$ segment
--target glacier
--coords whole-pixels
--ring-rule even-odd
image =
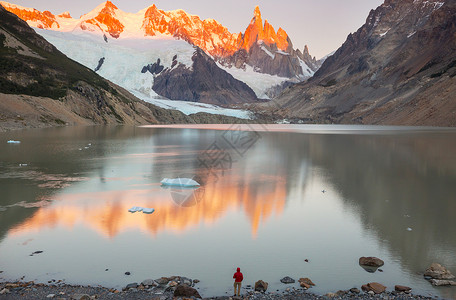
[[[34,28],[34,30],[70,58],[93,70],[97,67],[100,59],[104,57],[104,61],[97,73],[101,76],[126,89],[140,99],[160,107],[178,110],[188,115],[199,112],[224,115],[247,119],[251,118],[251,114],[248,110],[236,109],[231,109],[203,103],[165,99],[152,90],[154,75],[149,72],[141,73],[142,68],[160,59],[160,63],[166,68],[171,68],[173,57],[177,54],[177,61],[191,68],[192,63],[192,57],[195,51],[195,47],[182,40],[178,40],[170,36],[138,37],[115,39],[105,36],[99,32],[88,32],[77,28],[69,32],[56,31]],[[258,98],[268,99],[267,90],[290,79],[288,78],[255,72],[252,67],[248,66],[244,69],[230,68],[216,64],[237,79],[244,82],[252,88]]]

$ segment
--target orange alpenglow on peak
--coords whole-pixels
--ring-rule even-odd
[[[118,38],[123,31],[124,26],[119,20],[115,18],[115,11],[119,9],[110,1],[106,1],[104,6],[102,10],[100,11],[96,17],[85,21],[87,23],[94,25],[98,27],[103,31],[101,24],[102,25],[106,26],[108,33],[114,38]]]
[[[201,20],[199,16],[195,15],[191,15],[182,10],[168,11],[159,10],[154,4],[146,10],[141,28],[144,32],[145,36],[154,36],[160,34],[170,35],[186,41],[201,48],[208,53],[214,56],[223,57],[234,54],[238,49],[238,35],[230,33],[227,28],[216,21],[211,19]]]
[[[45,29],[49,29],[55,27],[59,28],[60,26],[56,21],[55,16],[51,12],[47,11],[41,12],[35,9],[31,9],[22,7],[17,5],[11,4],[5,2],[1,2],[1,5],[7,10],[12,13],[16,15],[21,19],[27,21],[33,22],[37,28]]]
[[[256,6],[254,10],[254,16],[246,30],[244,35],[242,44],[241,48],[249,51],[253,45],[259,41],[262,41],[266,44],[270,46],[276,44],[278,49],[281,50],[286,51],[289,45],[288,40],[288,36],[286,32],[281,28],[276,33],[272,25],[265,19],[264,27],[261,16],[261,12],[259,6]]]
[[[292,46],[286,32],[281,28],[276,32],[272,25],[266,20],[263,22],[259,6],[255,6],[253,18],[244,33],[234,34],[221,24],[213,19],[201,20],[199,16],[189,14],[180,9],[166,12],[157,8],[155,4],[151,5],[143,14],[129,14],[134,18],[143,18],[137,22],[125,22],[123,13],[110,1],[106,1],[98,6],[95,10],[81,17],[80,28],[84,30],[95,31],[100,30],[114,38],[119,38],[124,31],[133,32],[146,36],[167,35],[184,40],[191,44],[199,47],[209,54],[215,57],[228,57],[242,49],[248,52],[257,42],[261,41],[273,50],[289,51]],[[32,26],[45,29],[52,29],[56,30],[60,27],[54,15],[48,11],[41,12],[37,10],[0,1],[7,10],[15,14]],[[71,18],[70,13],[66,12],[57,17],[64,18]],[[141,28],[131,28],[132,24],[141,24]],[[127,30],[124,26],[130,26]]]
[[[72,18],[69,12],[67,11],[59,15],[58,16],[58,17],[65,18]]]

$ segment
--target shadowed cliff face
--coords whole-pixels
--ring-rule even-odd
[[[179,64],[171,68],[167,68],[154,78],[153,90],[159,94],[170,99],[209,103],[223,105],[239,103],[253,102],[257,101],[256,95],[248,85],[236,79],[231,75],[225,71],[219,68],[213,60],[199,48],[197,48],[192,58],[193,63],[191,67]]]
[[[387,1],[375,10],[371,11],[364,25],[356,32],[348,36],[344,44],[330,57],[325,62],[315,75],[309,82],[297,85],[287,90],[277,100],[283,107],[292,111],[290,115],[314,122],[421,125],[456,126],[455,76],[456,72],[456,43],[454,37],[456,33],[456,4],[452,1]]]

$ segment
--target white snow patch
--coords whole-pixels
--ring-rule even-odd
[[[269,56],[273,59],[275,58],[275,55],[267,49],[262,45],[259,47]]]
[[[289,81],[291,79],[284,77],[280,77],[276,75],[272,75],[260,73],[254,71],[253,67],[247,65],[245,70],[236,68],[235,67],[229,68],[217,63],[218,66],[229,73],[235,78],[246,83],[255,93],[258,98],[263,99],[270,99],[265,93],[272,87],[278,85],[285,81]]]
[[[313,76],[315,72],[311,70],[311,69],[303,60],[299,59],[300,64],[302,69],[303,75],[304,78],[308,78]]]
[[[163,99],[159,99],[159,96],[153,97],[147,97],[142,93],[135,91],[130,91],[134,95],[140,99],[147,102],[155,105],[162,108],[169,109],[174,109],[180,111],[185,114],[188,115],[200,112],[206,112],[206,113],[223,115],[235,117],[243,119],[251,119],[250,111],[238,109],[233,109],[225,108],[218,106],[210,104],[186,101],[182,101]]]
[[[185,101],[163,100],[152,89],[154,77],[150,72],[140,73],[143,67],[160,59],[160,64],[166,68],[171,66],[173,57],[177,54],[177,61],[188,67],[192,66],[192,57],[196,49],[184,41],[171,38],[153,37],[110,39],[108,44],[104,41],[102,33],[91,33],[86,31],[60,32],[34,28],[37,32],[54,45],[67,56],[93,70],[98,64],[99,59],[105,57],[103,65],[97,73],[109,80],[123,87],[140,99],[164,108],[175,109],[180,111],[187,115],[199,112],[227,115],[245,119],[249,118],[249,111],[223,108],[218,106],[208,104]]]
[[[286,56],[290,55],[290,54],[281,50],[277,50],[276,53],[283,55],[288,55]]]

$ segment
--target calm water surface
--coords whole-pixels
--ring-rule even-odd
[[[285,276],[310,278],[317,284],[311,291],[318,293],[347,289],[374,281],[381,282],[391,290],[397,284],[412,286],[415,293],[451,298],[456,297],[456,287],[435,289],[420,275],[433,262],[440,262],[456,273],[456,130],[392,127],[320,126],[276,125],[265,128],[261,126],[242,131],[236,126],[210,126],[161,128],[157,127],[83,127],[20,131],[0,134],[0,264],[1,278],[11,280],[22,278],[44,282],[54,279],[77,284],[101,285],[120,288],[129,283],[163,276],[180,275],[200,279],[199,290],[203,296],[232,294],[232,273],[238,265],[244,273],[246,286],[260,279],[269,282],[271,290],[287,288],[279,280]],[[192,177],[203,184],[198,190],[167,189],[160,186],[160,179],[177,176]],[[358,265],[359,256],[377,256],[386,261],[382,272],[368,273]],[[131,206],[153,207],[156,211],[150,215],[127,212]],[[21,144],[6,144],[9,139],[21,140]],[[44,252],[30,256],[35,250]]]

